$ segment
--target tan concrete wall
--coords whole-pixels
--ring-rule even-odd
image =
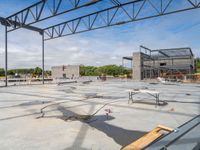
[[[140,55],[143,55],[139,52],[135,52],[137,53],[133,53],[133,67],[132,72],[133,70],[132,75],[133,80],[142,80],[142,64],[143,66],[142,56]]]
[[[52,77],[55,78],[62,78],[64,75],[65,73],[66,78],[70,78],[71,80],[72,76],[75,78],[76,78],[80,77],[80,66],[78,65],[65,65],[63,66],[58,66],[52,67]]]

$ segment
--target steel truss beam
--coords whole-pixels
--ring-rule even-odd
[[[7,26],[7,28],[11,26],[18,26],[21,24],[19,22],[6,19],[7,18],[0,17],[0,23],[5,26]],[[43,32],[44,31],[40,28],[34,27],[35,26],[25,25],[27,26],[23,26],[23,28],[34,31],[38,32],[42,34]]]
[[[159,53],[166,57],[170,57],[170,56],[166,54],[161,51],[159,51]]]
[[[7,22],[11,27],[7,32],[12,31],[22,27],[27,27],[25,26],[29,25],[48,19],[65,13],[84,7],[92,5],[101,1],[103,0],[100,0],[58,0],[41,0],[41,1],[30,6],[10,16],[6,18]],[[18,22],[17,24],[13,22]]]
[[[74,34],[88,31],[102,28],[111,26],[124,24],[127,23],[155,17],[171,14],[189,10],[196,9],[200,7],[200,3],[199,0],[134,0],[136,1],[131,1],[126,3],[122,3],[112,7],[86,15],[67,21],[44,29],[45,39],[46,40],[57,38]]]

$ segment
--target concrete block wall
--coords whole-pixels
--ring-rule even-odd
[[[80,77],[80,66],[78,65],[64,65],[62,66],[56,66],[52,67],[52,77],[55,78],[62,78],[64,77],[72,79],[70,78],[74,77],[72,78],[76,78]]]
[[[143,65],[142,54],[141,52],[136,52],[134,53],[133,54],[133,67],[132,72],[133,70],[132,75],[133,80],[142,80],[142,69]]]

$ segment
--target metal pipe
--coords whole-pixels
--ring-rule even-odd
[[[8,63],[8,57],[7,52],[8,48],[7,41],[8,43],[7,38],[8,40],[7,26],[5,26],[5,87],[9,86],[8,85],[7,71],[8,66],[7,61]]]

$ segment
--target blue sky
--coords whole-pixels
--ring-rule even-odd
[[[48,41],[45,44],[45,62],[47,70],[53,65],[74,64],[94,65],[98,66],[108,64],[121,64],[121,58],[124,56],[131,56],[133,52],[139,51],[139,46],[143,45],[152,49],[182,47],[191,47],[195,55],[199,57],[200,55],[200,22],[199,17],[200,13],[200,9],[189,11],[176,14],[145,20],[114,27],[97,30],[65,37],[54,40]],[[21,29],[8,34],[9,36],[9,42],[8,47],[9,53],[9,61],[8,68],[23,68],[41,66],[41,36],[37,33]],[[5,17],[33,3],[37,2],[37,0],[8,0],[10,1],[0,0],[0,16]],[[3,26],[0,26],[0,67],[4,67],[4,30]],[[66,16],[60,16],[58,20],[52,19],[53,23],[59,22],[66,19]],[[42,24],[45,25],[50,23],[48,21]],[[76,15],[80,15],[77,12]]]

